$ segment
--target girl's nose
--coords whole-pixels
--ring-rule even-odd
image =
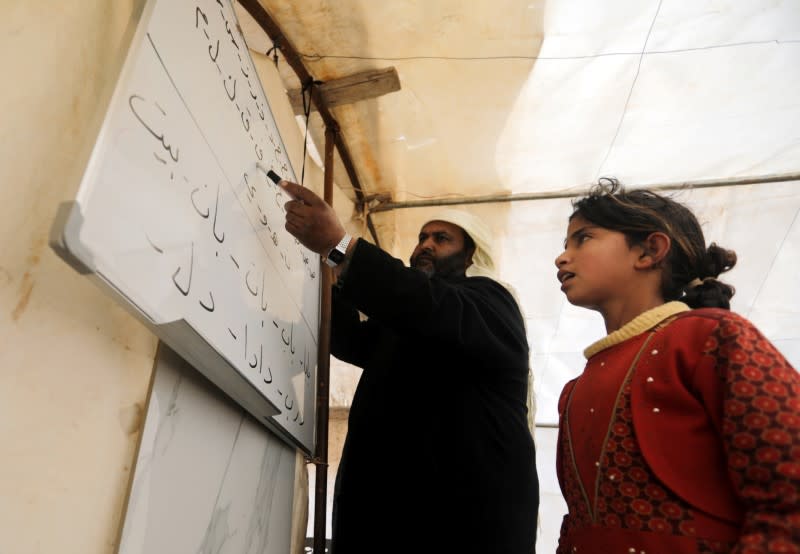
[[[555,264],[557,268],[558,268],[567,263],[566,254],[566,250],[560,254],[555,260]]]

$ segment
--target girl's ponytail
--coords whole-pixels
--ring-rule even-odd
[[[705,271],[700,271],[703,275],[699,276],[686,285],[684,295],[680,300],[692,308],[712,307],[730,309],[730,300],[735,293],[734,287],[717,279],[720,274],[729,270],[735,266],[737,259],[736,253],[712,243],[705,252]]]

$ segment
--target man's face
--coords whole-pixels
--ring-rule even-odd
[[[464,233],[461,228],[451,223],[440,221],[432,221],[425,224],[420,231],[417,244],[411,256],[410,261],[411,266],[424,272],[430,277],[435,275],[440,277],[461,276],[472,262],[473,248],[466,250]]]

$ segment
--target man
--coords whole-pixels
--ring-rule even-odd
[[[423,225],[408,267],[365,240],[351,240],[331,208],[311,191],[282,180],[281,185],[296,199],[287,203],[286,229],[308,248],[324,256],[339,280],[333,294],[332,351],[337,358],[364,368],[352,404],[334,497],[333,554],[404,552],[527,554],[534,553],[539,498],[534,446],[526,418],[526,404],[529,354],[524,322],[514,297],[506,287],[487,276],[494,271],[488,227],[467,213],[450,210]]]

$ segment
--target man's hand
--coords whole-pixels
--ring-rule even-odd
[[[305,247],[314,252],[323,255],[327,254],[343,238],[346,233],[335,212],[326,202],[310,190],[299,185],[282,179],[279,184],[293,199],[285,204],[286,216],[285,229],[300,241]]]

